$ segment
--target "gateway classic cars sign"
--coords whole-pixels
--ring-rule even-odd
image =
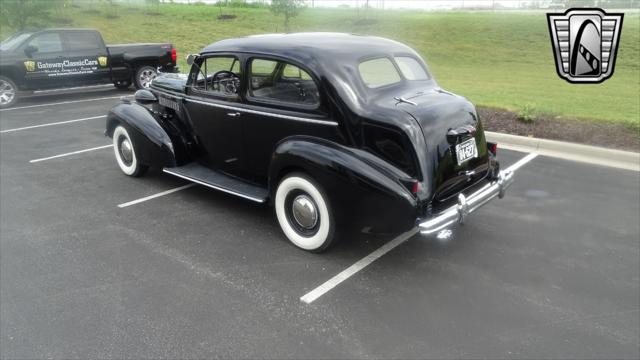
[[[59,76],[79,74],[85,74],[92,73],[100,67],[105,67],[107,64],[107,57],[101,56],[96,59],[88,59],[88,58],[77,60],[65,60],[58,62],[46,62],[29,60],[24,62],[24,65],[27,72],[32,73],[45,73],[49,76]]]
[[[571,83],[601,83],[613,75],[623,19],[623,13],[606,13],[603,9],[593,8],[585,9],[570,9],[563,13],[553,13],[547,14],[549,29],[556,62],[557,75]]]

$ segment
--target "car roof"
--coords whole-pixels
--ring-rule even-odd
[[[387,92],[386,88],[381,88],[374,91],[367,88],[357,75],[359,63],[364,60],[378,57],[400,55],[410,55],[422,62],[421,56],[408,46],[396,41],[380,37],[328,32],[315,32],[311,33],[276,34],[256,35],[218,41],[202,49],[201,54],[205,56],[217,53],[248,53],[269,56],[275,56],[294,62],[311,71],[318,79],[323,86],[331,87],[347,105],[351,109],[359,114],[365,111],[375,111],[375,107],[366,105],[373,96],[382,96],[381,92]],[[438,86],[433,78],[429,83],[420,86]],[[403,90],[397,88],[387,90],[395,93]]]
[[[285,57],[305,63],[312,57],[317,59],[346,60],[355,60],[365,57],[395,53],[415,53],[412,49],[401,43],[392,40],[379,37],[340,33],[320,32],[310,32],[306,33],[274,34],[255,35],[218,41],[202,49],[203,54],[214,52],[245,52],[258,53]]]

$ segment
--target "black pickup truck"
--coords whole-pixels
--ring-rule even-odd
[[[77,87],[112,83],[118,88],[128,88],[132,83],[138,88],[148,87],[151,81],[156,76],[158,69],[163,72],[176,72],[176,50],[171,43],[155,43],[116,45],[105,45],[100,33],[93,29],[65,29],[49,29],[32,32],[20,32],[11,36],[0,44],[0,108],[12,106],[23,92]]]

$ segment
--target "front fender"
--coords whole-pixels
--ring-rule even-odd
[[[132,139],[133,145],[139,160],[143,164],[153,167],[171,167],[177,165],[175,150],[174,145],[166,130],[159,124],[161,123],[151,111],[140,104],[124,101],[111,109],[107,117],[105,135],[111,137],[117,125],[123,125],[127,130]]]
[[[398,178],[394,178],[393,171],[387,171],[378,164],[373,163],[353,149],[322,139],[301,136],[284,139],[277,147],[273,155],[269,170],[269,187],[273,198],[279,182],[286,174],[296,171],[304,171],[322,185],[328,195],[336,220],[343,224],[349,224],[360,230],[386,233],[406,230],[414,226],[418,213],[418,202],[408,189],[401,184]]]

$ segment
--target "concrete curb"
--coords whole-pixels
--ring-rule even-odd
[[[485,132],[488,141],[497,142],[499,148],[524,152],[535,152],[541,155],[565,159],[575,161],[636,171],[640,172],[640,153],[624,151],[558,141],[491,132]]]

